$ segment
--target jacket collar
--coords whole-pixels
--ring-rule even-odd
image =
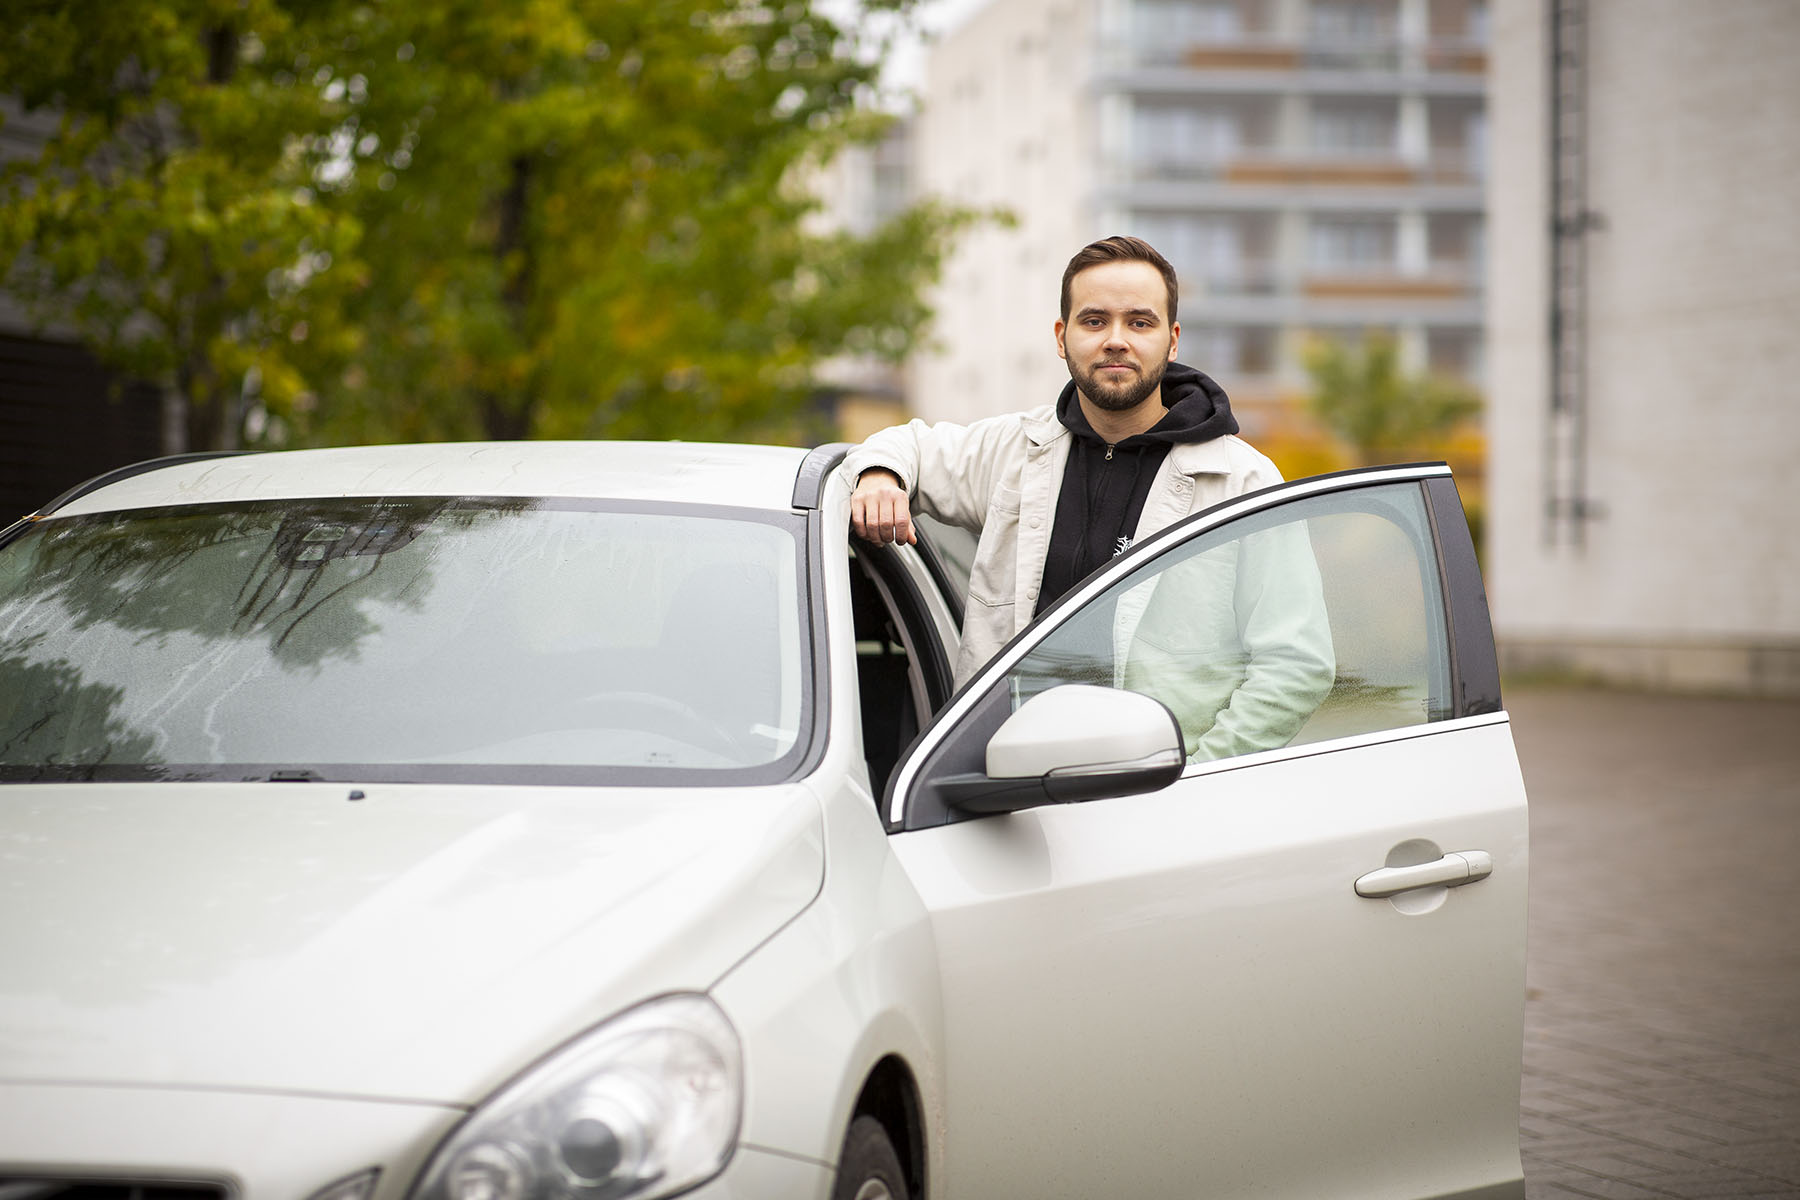
[[[1228,475],[1233,469],[1225,437],[1221,436],[1197,443],[1177,443],[1170,450],[1169,461],[1180,474],[1191,476],[1205,474]]]
[[[1177,443],[1171,447],[1168,461],[1181,475],[1229,475],[1234,468],[1225,444],[1226,437],[1222,436],[1196,443]],[[1072,437],[1070,431],[1058,418],[1052,408],[1040,415],[1035,413],[1024,417],[1021,423],[1023,431],[1033,447],[1042,448],[1062,438]]]
[[[1032,414],[1025,417],[1021,423],[1022,429],[1032,446],[1037,447],[1047,446],[1060,438],[1071,436],[1069,431],[1057,417],[1053,408],[1044,411],[1043,415]]]

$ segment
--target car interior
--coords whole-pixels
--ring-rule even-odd
[[[923,597],[895,548],[857,543],[852,549],[851,590],[856,643],[863,740],[873,797],[879,800],[895,763],[935,713],[950,698],[951,668],[945,650],[929,632],[931,625]]]

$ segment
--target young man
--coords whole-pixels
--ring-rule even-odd
[[[1084,576],[1141,537],[1221,500],[1281,481],[1275,465],[1240,438],[1224,392],[1209,376],[1175,361],[1180,336],[1175,269],[1139,238],[1111,237],[1083,248],[1066,267],[1054,340],[1072,378],[1054,405],[962,425],[916,421],[878,433],[848,455],[845,467],[859,477],[850,504],[855,533],[878,544],[912,540],[911,506],[980,534],[956,675],[959,685],[1042,609]]]
[[[1082,248],[1066,267],[1054,340],[1071,376],[1055,405],[963,424],[914,422],[880,432],[848,454],[843,470],[856,480],[850,506],[853,531],[874,543],[912,542],[911,506],[978,533],[955,675],[959,687],[1044,607],[1135,541],[1215,503],[1281,481],[1275,465],[1240,438],[1224,391],[1207,375],[1174,361],[1179,343],[1176,275],[1169,262],[1139,238],[1111,237]],[[1335,663],[1317,568],[1302,527],[1292,526],[1232,543],[1227,564],[1210,555],[1168,572],[1117,612],[1110,658],[1115,684],[1157,696],[1175,712],[1195,759],[1225,757],[1286,744],[1330,689]]]

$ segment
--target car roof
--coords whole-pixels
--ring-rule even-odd
[[[567,441],[409,444],[176,458],[145,463],[90,482],[47,506],[43,514],[61,516],[188,504],[348,496],[472,496],[618,499],[788,509],[795,507],[796,481],[809,451],[788,447],[682,442]]]

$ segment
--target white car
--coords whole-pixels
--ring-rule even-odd
[[[683,444],[546,443],[373,447],[163,460],[96,479],[0,533],[0,1196],[6,1200],[653,1200],[661,1197],[870,1200],[1522,1197],[1518,1128],[1527,860],[1526,809],[1473,548],[1447,468],[1405,465],[1303,480],[1231,501],[1145,540],[1070,591],[961,689],[950,686],[964,586],[952,533],[879,551],[849,536],[842,451]],[[1284,638],[1253,637],[1269,553],[1287,609],[1309,613]],[[1258,739],[1219,756],[1198,735],[1241,718],[1256,692]],[[1240,681],[1226,709],[1198,711],[1193,679]]]

